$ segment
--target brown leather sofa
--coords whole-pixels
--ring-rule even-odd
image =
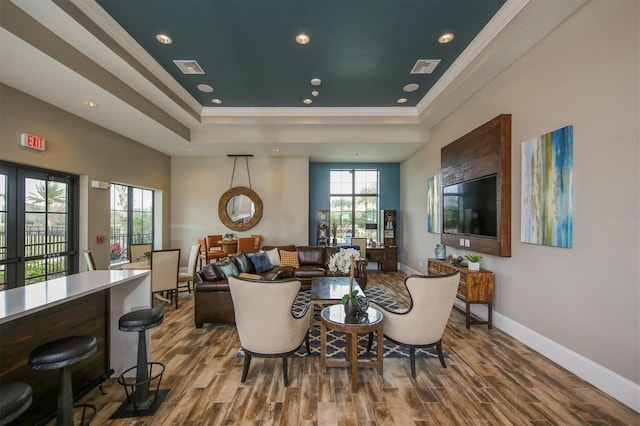
[[[233,304],[227,278],[229,276],[246,274],[250,277],[265,280],[274,280],[290,278],[299,278],[302,284],[302,289],[309,289],[311,285],[311,278],[319,276],[325,276],[329,273],[327,265],[331,256],[336,252],[336,248],[332,247],[300,246],[277,246],[278,250],[296,251],[298,255],[299,267],[278,266],[257,275],[253,264],[249,257],[260,250],[238,253],[229,258],[208,264],[201,270],[196,272],[196,279],[194,289],[194,321],[197,328],[201,328],[204,323],[235,323]],[[367,261],[363,259],[358,262],[355,272],[355,277],[361,288],[365,289],[367,282],[367,277],[366,273]],[[275,248],[272,246],[266,246],[261,249],[265,251]]]

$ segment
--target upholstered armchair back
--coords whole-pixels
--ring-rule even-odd
[[[301,318],[295,318],[292,314],[292,308],[294,300],[301,286],[300,280],[264,281],[247,280],[230,276],[228,280],[235,312],[235,320],[242,347],[249,351],[264,354],[277,354],[295,350],[300,344],[309,327],[311,309]]]

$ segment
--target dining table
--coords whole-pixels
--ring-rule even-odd
[[[219,240],[218,243],[222,248],[224,253],[229,254],[233,254],[237,252],[237,246],[238,240],[236,239],[230,240],[226,240],[222,239],[224,240]]]

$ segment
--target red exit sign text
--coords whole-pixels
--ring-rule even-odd
[[[21,145],[29,148],[44,151],[45,149],[45,139],[41,137],[34,135],[26,133],[21,133]]]

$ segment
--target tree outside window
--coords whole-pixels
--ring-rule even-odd
[[[377,240],[378,184],[378,170],[363,170],[347,169],[345,170],[330,170],[330,197],[331,221],[337,225],[336,236],[339,243],[349,242],[353,237]]]
[[[124,185],[111,184],[111,233],[110,237],[111,263],[123,261],[128,259],[128,249],[130,244],[153,243],[153,214],[154,210],[153,199],[153,191]]]

